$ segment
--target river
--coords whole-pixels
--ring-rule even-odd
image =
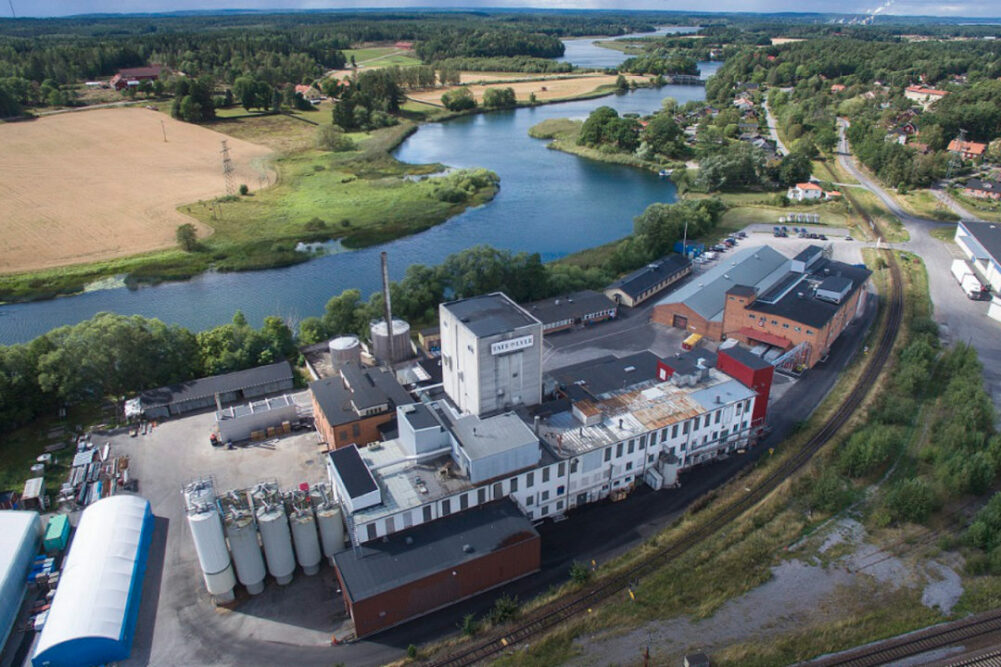
[[[207,273],[189,280],[133,289],[119,288],[99,290],[51,300],[0,306],[0,344],[23,342],[58,326],[76,323],[103,311],[143,315],[198,330],[228,322],[236,310],[241,310],[251,324],[259,325],[265,316],[274,314],[293,319],[322,314],[326,300],[347,288],[359,288],[365,297],[380,288],[379,252],[387,250],[393,279],[401,279],[409,263],[436,264],[448,255],[480,243],[515,251],[538,252],[546,261],[620,238],[632,232],[632,219],[651,203],[675,201],[676,195],[672,182],[646,171],[587,160],[545,148],[546,142],[528,137],[528,128],[544,119],[564,117],[584,118],[597,106],[609,105],[621,112],[649,113],[657,108],[664,97],[674,97],[680,103],[705,97],[702,86],[667,86],[660,89],[641,89],[622,95],[470,116],[423,126],[395,151],[400,160],[416,163],[440,162],[454,167],[486,167],[501,175],[501,187],[495,199],[485,206],[470,210],[430,230],[372,248],[336,253],[288,268],[236,273]],[[592,46],[597,52],[589,56],[584,44],[573,47],[581,57],[603,56],[610,67],[622,60],[621,52]],[[706,75],[715,71],[719,63],[702,63]]]

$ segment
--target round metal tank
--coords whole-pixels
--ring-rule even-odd
[[[264,560],[258,538],[258,533],[252,516],[248,513],[227,515],[225,523],[225,532],[228,539],[233,561],[238,579],[246,588],[250,594],[257,595],[263,591],[266,572]]]
[[[192,534],[198,559],[202,570],[208,592],[220,600],[233,600],[233,588],[236,582],[224,536],[222,522],[218,512],[214,506],[207,506],[204,511],[189,513],[188,520]]]
[[[257,512],[257,520],[269,572],[276,580],[279,585],[285,585],[291,582],[295,567],[295,559],[293,551],[290,531],[284,508],[280,506],[262,506]]]
[[[393,317],[393,333],[390,337],[385,320],[374,321],[371,325],[370,330],[373,354],[380,363],[393,363],[407,359],[412,356],[410,337],[410,326],[406,321]]]
[[[331,357],[331,364],[336,368],[349,363],[361,364],[361,343],[357,336],[350,336],[343,336],[332,339],[328,344],[329,350]]]
[[[344,549],[344,526],[339,505],[330,505],[318,507],[316,514],[324,555],[333,563],[333,554]]]
[[[315,575],[319,570],[319,565],[322,556],[314,517],[311,510],[293,513],[290,518],[293,539],[298,560],[306,575]]]

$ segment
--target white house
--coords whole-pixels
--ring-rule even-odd
[[[788,199],[797,201],[812,200],[818,200],[823,198],[824,192],[820,186],[814,183],[807,182],[805,183],[799,183],[794,187],[788,189],[787,196]]]

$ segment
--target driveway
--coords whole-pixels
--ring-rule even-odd
[[[902,209],[896,200],[867,174],[858,168],[850,153],[843,122],[839,124],[839,164],[882,201],[889,211],[900,219],[910,235],[910,240],[893,246],[913,253],[924,260],[928,275],[929,291],[933,307],[933,317],[940,326],[943,339],[947,343],[962,341],[969,343],[975,348],[984,367],[985,386],[996,408],[1001,412],[1001,347],[996,344],[1000,324],[987,317],[987,302],[968,300],[951,273],[952,260],[964,257],[955,243],[946,243],[930,235],[931,231],[940,227],[954,228],[956,223],[946,223],[913,216]],[[976,219],[945,194],[932,191],[964,219]]]
[[[762,105],[766,113],[766,117],[767,127],[771,137],[775,141],[780,152],[784,155],[788,155],[789,151],[780,138],[777,132],[775,119],[767,103],[767,99],[765,99]]]

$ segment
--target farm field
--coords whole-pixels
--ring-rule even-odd
[[[521,81],[508,84],[484,85],[473,85],[467,86],[478,101],[482,100],[484,91],[491,87],[512,87],[519,101],[527,101],[530,94],[534,92],[539,102],[573,98],[592,93],[605,86],[614,86],[617,78],[613,75],[585,75],[583,76],[542,81],[538,80]],[[433,90],[416,92],[408,96],[415,100],[439,104],[443,93],[455,87],[450,87]],[[647,82],[647,78],[636,76],[627,76],[628,79],[643,83]],[[517,73],[511,75],[517,78]]]
[[[0,208],[6,212],[0,236],[0,273],[26,272],[86,262],[96,262],[176,246],[175,228],[193,220],[177,211],[178,205],[225,194],[219,141],[227,138],[237,184],[246,183],[253,191],[273,182],[274,176],[264,163],[272,149],[217,133],[204,127],[176,121],[160,113],[142,108],[120,108],[63,114],[28,122],[0,125]],[[198,225],[202,237],[211,233],[209,226]]]

